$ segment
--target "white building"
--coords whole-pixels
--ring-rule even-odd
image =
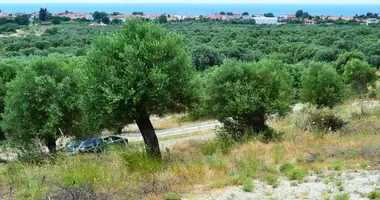
[[[254,21],[255,19],[256,24],[277,24],[278,22],[278,18],[276,17],[253,17]]]
[[[371,24],[375,24],[379,22],[377,19],[373,18],[369,19],[367,19],[367,25]]]

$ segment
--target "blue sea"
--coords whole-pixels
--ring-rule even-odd
[[[295,13],[297,9],[302,9],[312,15],[330,15],[334,16],[362,14],[369,12],[380,13],[380,4],[374,5],[332,5],[290,4],[114,4],[60,4],[56,3],[44,4],[0,4],[0,9],[4,12],[20,12],[27,13],[38,12],[40,7],[47,8],[49,12],[53,13],[56,12],[61,12],[67,10],[71,12],[85,12],[104,11],[108,13],[114,12],[129,13],[136,11],[141,11],[148,14],[160,14],[164,13],[171,14],[213,14],[218,13],[221,11],[239,13],[247,11],[251,14],[264,13],[271,12],[278,16],[282,14],[290,14]]]

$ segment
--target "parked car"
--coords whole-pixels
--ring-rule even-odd
[[[68,155],[74,155],[78,153],[80,147],[83,142],[82,140],[77,139],[73,139],[69,141],[66,145],[66,147]]]
[[[104,151],[108,146],[113,145],[123,144],[127,145],[128,143],[128,139],[124,137],[120,136],[104,136],[106,137],[97,138],[93,138],[86,140],[83,141],[78,139],[74,139],[70,141],[66,144],[66,148],[68,153],[68,155],[74,155],[78,153],[98,153]]]

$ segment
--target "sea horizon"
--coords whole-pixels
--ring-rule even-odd
[[[160,14],[164,13],[171,14],[192,14],[196,15],[207,14],[215,14],[222,11],[238,13],[247,12],[251,14],[266,13],[270,12],[277,16],[284,14],[292,14],[300,9],[312,15],[348,16],[360,15],[369,12],[376,13],[380,13],[380,4],[297,4],[203,4],[134,4],[112,3],[77,3],[73,4],[63,3],[57,3],[39,4],[35,3],[25,4],[20,4],[0,3],[0,10],[3,12],[12,12],[29,13],[38,12],[40,8],[47,8],[50,13],[67,11],[74,12],[87,12],[91,13],[97,11],[103,11],[109,13],[115,12],[126,13],[131,13],[135,11],[140,11],[146,14]]]

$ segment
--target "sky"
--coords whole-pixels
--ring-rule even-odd
[[[380,0],[0,0],[0,4],[13,4],[17,3],[24,4],[28,4],[55,3],[109,3],[149,3],[153,4],[164,3],[189,3],[198,4],[202,3],[213,4],[230,4],[228,3],[236,4],[240,3],[241,4],[379,4],[380,7]]]

